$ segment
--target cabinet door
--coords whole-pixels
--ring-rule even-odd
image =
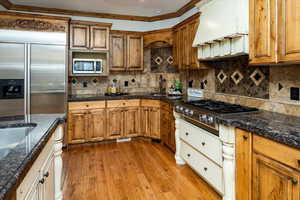
[[[170,136],[171,128],[169,112],[166,110],[162,109],[161,112],[161,125],[160,129],[161,133],[161,139],[164,144],[168,146],[170,145],[170,138],[169,138]]]
[[[259,154],[254,153],[253,156],[253,192],[252,190],[253,196],[253,200],[272,200],[270,199],[279,200],[300,200],[300,189],[299,185],[300,177],[299,173],[295,171],[290,168],[286,167],[275,161],[263,156]]]
[[[170,123],[171,129],[169,139],[169,145],[172,151],[175,152],[176,152],[176,145],[175,130],[175,117],[173,116],[173,112],[171,112],[170,115]]]
[[[189,25],[184,25],[186,26],[181,27],[181,37],[180,39],[182,43],[181,47],[182,55],[181,60],[182,58],[182,67],[184,68],[188,68],[190,64],[190,49],[191,51],[190,36],[188,26]]]
[[[70,48],[73,49],[80,49],[84,50],[89,49],[90,44],[89,31],[89,26],[87,25],[71,24],[70,31],[71,32],[70,39]]]
[[[239,200],[252,200],[251,196],[252,180],[252,137],[251,133],[238,129],[236,129],[236,199]]]
[[[173,39],[174,37],[173,42],[173,55],[174,61],[173,65],[176,66],[178,66],[178,31],[176,30],[174,30],[173,35]]]
[[[55,193],[54,176],[54,161],[53,156],[52,154],[41,171],[42,174],[40,175],[42,176],[41,183],[41,200],[54,200],[55,198]]]
[[[40,185],[39,180],[34,180],[36,181],[32,183],[32,185],[31,189],[25,197],[24,200],[41,200],[40,189]]]
[[[126,36],[123,34],[111,34],[110,37],[110,70],[113,71],[122,71],[126,70]]]
[[[109,108],[111,109],[107,109],[107,138],[109,139],[120,138],[124,135],[123,132],[124,128],[123,127],[124,117],[124,113],[123,109],[119,108]]]
[[[198,50],[197,47],[192,47],[193,43],[198,27],[199,23],[199,19],[197,19],[188,24],[189,28],[189,37],[190,59],[190,68],[195,69],[199,68],[198,54]]]
[[[153,138],[160,139],[160,109],[158,108],[150,108],[149,113],[149,123],[150,133],[150,137]]]
[[[71,111],[69,112],[68,121],[68,127],[69,125],[68,132],[68,140],[69,144],[80,143],[81,143],[85,142],[85,138],[87,133],[87,128],[88,124],[87,122],[88,120],[86,111],[82,110],[78,110],[80,111]]]
[[[140,113],[140,120],[141,124],[140,122],[141,127],[140,129],[142,137],[143,136],[150,137],[150,133],[149,120],[149,108],[145,107],[142,107]]]
[[[140,133],[140,110],[137,106],[137,108],[132,107],[134,108],[129,108],[125,109],[124,114],[124,124],[125,128],[124,131],[125,137],[131,137],[138,136]]]
[[[137,35],[128,35],[127,38],[127,69],[130,70],[143,70],[143,36]]]
[[[275,63],[277,62],[276,49],[276,14],[276,6],[274,0],[250,0],[250,21],[249,32],[250,54],[250,64],[262,64]]]
[[[300,22],[299,24],[300,18],[300,0],[278,0],[278,32],[279,48],[278,50],[279,62],[291,62],[300,61]]]
[[[100,141],[104,139],[105,138],[106,130],[106,110],[104,109],[94,109],[96,110],[91,110],[89,114],[89,129],[88,134],[86,139],[89,141]]]
[[[90,31],[91,39],[90,38],[91,43],[90,46],[92,50],[109,50],[109,28],[105,27],[93,26],[90,27]]]

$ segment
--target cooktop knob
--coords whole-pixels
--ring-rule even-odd
[[[188,114],[189,114],[189,109],[185,109],[185,113]]]
[[[181,109],[179,108],[181,107],[177,105],[175,108],[177,110]]]
[[[207,119],[207,121],[209,124],[213,124],[214,122],[214,118],[211,116],[210,115]]]
[[[180,107],[180,111],[183,111],[185,109],[182,107]]]
[[[190,117],[191,115],[192,117],[194,113],[191,109],[189,112]]]
[[[203,122],[207,122],[207,115],[206,114],[202,114],[201,117],[200,121],[201,120]]]

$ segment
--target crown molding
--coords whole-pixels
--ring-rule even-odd
[[[74,16],[82,16],[86,17],[103,18],[111,19],[126,20],[138,21],[151,22],[169,19],[179,17],[183,15],[186,12],[193,8],[197,3],[201,1],[202,0],[192,0],[184,6],[177,11],[175,12],[162,15],[147,17],[140,16],[126,15],[103,13],[92,12],[80,11],[64,9],[54,8],[48,8],[44,7],[30,6],[15,4],[12,3],[8,0],[0,0],[0,4],[4,7],[9,10],[28,12],[35,12],[53,14],[69,15]]]

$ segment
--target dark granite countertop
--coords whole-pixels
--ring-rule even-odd
[[[25,127],[22,127],[24,123],[24,120],[16,118],[15,120],[7,121],[8,120],[0,121],[0,138],[1,136],[0,145],[0,200],[7,198],[7,196],[14,188],[23,174],[28,166],[37,156],[41,151],[49,139],[52,134],[52,132],[57,126],[60,123],[65,119],[65,114],[46,114],[42,115],[30,115],[31,123],[29,125],[25,123]],[[13,126],[14,123],[20,124],[16,126]]]
[[[250,113],[226,114],[227,115],[217,115],[217,122],[224,125],[236,127],[256,134],[267,138],[272,140],[292,147],[300,149],[300,118],[282,114],[260,110],[256,112]],[[121,96],[117,96],[113,97],[101,95],[79,95],[69,96],[69,102],[84,101],[106,100],[129,99],[151,99],[160,100],[174,104],[181,103],[179,104],[184,104],[185,96],[181,99],[171,99],[166,96],[154,96],[150,94],[144,93],[140,93],[138,94],[133,94]]]
[[[300,118],[288,115],[281,114],[273,112],[266,111],[260,110],[261,111],[251,113],[237,114],[223,115],[217,117],[217,122],[224,125],[236,127],[256,134],[267,138],[272,140],[295,148],[300,149]]]

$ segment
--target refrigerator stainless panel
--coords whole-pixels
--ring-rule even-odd
[[[9,43],[0,43],[0,79],[24,79],[25,59],[25,45],[23,44]]]
[[[24,80],[25,64],[25,44],[7,43],[0,43],[0,79],[10,80],[15,79]],[[0,100],[0,116],[5,116],[24,115],[25,109],[25,104],[24,99],[11,99],[3,100],[5,99]],[[2,90],[5,88],[1,87]],[[23,88],[25,85],[23,83]],[[3,90],[0,93],[4,92]]]
[[[30,48],[30,102],[30,113],[33,114],[58,113],[65,113],[65,102],[66,80],[66,46],[48,45],[32,44]]]
[[[12,30],[0,30],[0,41],[10,42],[15,43],[30,43],[45,44],[52,45],[50,44],[57,45],[66,45],[67,43],[67,37],[66,33],[45,32],[24,31]]]

